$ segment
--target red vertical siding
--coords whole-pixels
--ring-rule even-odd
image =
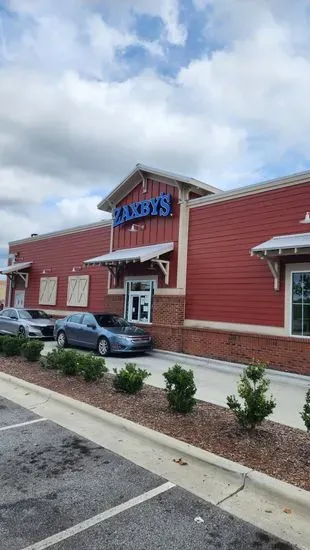
[[[310,206],[310,183],[300,185],[293,186],[240,198],[202,206],[190,210],[187,283],[186,318],[196,320],[202,320],[254,324],[270,326],[284,326],[284,268],[282,264],[281,287],[279,292],[274,291],[272,276],[265,261],[250,256],[249,252],[251,248],[277,235],[310,232],[310,227],[299,223]],[[296,261],[309,261],[309,257],[303,259],[299,256]]]
[[[25,262],[32,260],[33,264],[29,271],[29,283],[25,295],[25,307],[37,307],[39,298],[40,278],[44,276],[58,277],[57,302],[55,306],[40,306],[44,309],[72,310],[84,308],[72,308],[67,306],[67,294],[68,276],[73,275],[72,268],[83,265],[83,261],[89,258],[108,253],[110,245],[110,225],[65,235],[58,235],[54,237],[17,244],[10,246],[10,252],[18,252]],[[87,309],[97,311],[107,309],[107,277],[108,272],[105,267],[88,267],[74,273],[77,275],[90,274],[89,291],[89,300]],[[42,275],[43,269],[52,269],[52,271]],[[14,304],[14,292],[11,303]]]
[[[116,206],[121,206],[148,199],[159,196],[160,193],[170,193],[172,196],[172,216],[164,217],[156,217],[152,216],[130,221],[118,227],[114,228],[113,237],[113,250],[136,247],[168,242],[175,242],[175,250],[169,255],[170,265],[170,276],[169,287],[175,287],[177,276],[177,250],[179,226],[179,221],[178,188],[149,179],[147,181],[147,191],[143,193],[143,187],[141,183]],[[145,226],[144,230],[139,230],[135,233],[128,231],[133,223]],[[128,265],[125,276],[136,274],[136,267]],[[146,271],[146,267],[139,264],[139,274],[150,273]],[[159,286],[164,286],[163,278],[160,274],[159,279]],[[162,273],[157,270],[156,274]]]

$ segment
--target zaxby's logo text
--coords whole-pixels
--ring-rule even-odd
[[[155,216],[166,217],[170,215],[172,211],[172,199],[171,194],[166,194],[162,193],[157,197],[137,202],[114,209],[113,214],[113,227],[118,226],[128,221],[138,218],[149,216]]]

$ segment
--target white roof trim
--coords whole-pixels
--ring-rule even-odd
[[[310,182],[310,171],[303,172],[275,179],[262,182],[255,184],[237,188],[220,193],[201,197],[189,200],[188,204],[190,208],[210,205],[216,202],[220,202],[227,201],[247,196],[270,191],[286,187],[293,186]]]
[[[67,229],[60,230],[53,232],[44,234],[40,234],[36,236],[9,242],[9,245],[16,245],[29,242],[33,242],[50,238],[77,233],[94,229],[111,225],[112,221],[111,219],[106,219],[90,224],[79,226],[72,227]]]
[[[183,176],[175,173],[154,168],[138,163],[132,171],[121,181],[119,185],[114,188],[98,205],[98,209],[109,211],[111,211],[113,205],[121,200],[129,193],[132,188],[139,184],[138,176],[141,180],[143,172],[148,178],[153,176],[167,180],[169,180],[170,184],[176,186],[178,182],[184,183],[192,187],[193,192],[195,189],[208,193],[222,193],[222,190],[219,189],[194,178]],[[130,185],[131,179],[132,181],[132,185]]]
[[[32,263],[33,262],[25,262],[21,263],[16,263],[9,266],[0,267],[0,273],[4,274],[8,274],[21,271],[30,267],[31,267]]]
[[[160,256],[172,251],[174,248],[174,242],[165,243],[147,246],[125,249],[118,250],[101,256],[89,259],[84,261],[84,264],[91,265],[115,265],[119,263],[126,262],[133,262],[138,261],[143,262],[157,258]]]
[[[276,255],[280,255],[284,252],[291,251],[292,254],[300,254],[305,253],[305,249],[310,249],[310,233],[301,233],[292,235],[276,236],[256,246],[251,249],[251,254],[266,255],[269,253]]]

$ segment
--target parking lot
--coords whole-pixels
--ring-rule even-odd
[[[162,549],[247,550],[259,548],[285,550],[293,547],[228,514],[110,451],[87,440],[5,399],[0,397],[0,550],[42,550],[49,547],[55,550],[88,550],[117,549],[154,550]]]

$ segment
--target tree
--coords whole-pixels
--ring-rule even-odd
[[[306,402],[301,413],[301,417],[305,424],[307,431],[310,432],[310,387],[306,394]]]
[[[252,430],[271,414],[276,406],[276,402],[272,396],[268,400],[266,394],[270,385],[270,381],[264,376],[265,372],[265,364],[253,363],[246,368],[241,376],[238,385],[238,394],[243,400],[243,404],[238,401],[235,395],[227,396],[227,405],[234,413],[240,425],[245,429]]]

